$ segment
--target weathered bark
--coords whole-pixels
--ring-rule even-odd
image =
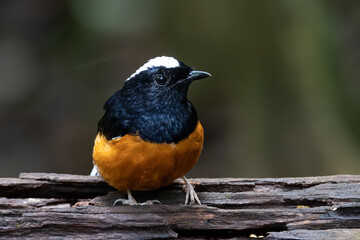
[[[360,176],[341,176],[265,179],[245,179],[233,178],[211,179],[190,179],[204,205],[184,206],[185,195],[181,189],[182,181],[178,180],[170,186],[154,191],[134,192],[134,196],[140,203],[153,198],[163,203],[150,206],[112,206],[115,199],[127,197],[124,193],[119,193],[109,186],[99,177],[58,174],[26,173],[17,178],[0,178],[0,236],[11,238],[27,237],[46,238],[52,237],[85,239],[106,238],[144,239],[157,238],[200,238],[213,237],[226,238],[233,237],[246,239],[250,236],[265,237],[269,239],[350,239],[356,239],[360,234]]]
[[[304,230],[304,229],[288,231],[284,232],[272,233],[268,234],[270,235],[265,239],[270,240],[302,240],[306,239],[327,240],[331,239],[342,240],[356,240],[360,239],[360,228],[358,229],[338,229],[316,230]]]

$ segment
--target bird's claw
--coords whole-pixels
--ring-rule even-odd
[[[161,202],[157,200],[149,200],[145,202],[141,203],[139,203],[134,199],[129,200],[125,199],[118,199],[114,201],[113,205],[114,207],[117,203],[121,202],[123,204],[121,205],[135,206],[142,205],[140,206],[145,205],[152,205],[156,203],[159,204],[161,204]]]
[[[157,204],[161,204],[161,202],[157,200],[149,200],[143,203],[138,204],[141,205],[152,205],[156,203]]]
[[[124,205],[128,205],[131,206],[138,205],[137,201],[134,199],[128,199],[130,200],[124,199],[118,199],[114,201],[113,205],[114,207],[117,203],[121,202],[123,206]]]
[[[195,200],[200,206],[201,204],[201,203],[192,185],[186,181],[184,186],[182,187],[184,192],[186,193],[185,205],[187,205],[190,198],[189,206],[190,205],[195,204]]]

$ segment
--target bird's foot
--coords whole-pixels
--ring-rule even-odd
[[[201,203],[193,187],[187,180],[184,175],[184,177],[181,178],[184,180],[185,184],[182,188],[183,188],[183,190],[186,194],[185,205],[187,205],[190,198],[189,206],[190,205],[195,204],[195,200],[200,206],[201,204]]]
[[[118,199],[114,201],[113,206],[120,202],[124,205],[134,206],[141,205],[152,205],[156,203],[161,204],[161,202],[157,200],[149,200],[143,203],[138,203],[132,195],[130,190],[127,190],[128,195],[128,199]]]
[[[137,201],[135,199],[131,200],[133,199],[126,200],[128,199],[118,199],[114,201],[113,205],[114,207],[117,203],[121,202],[123,204],[121,205],[126,205],[133,206],[138,205]]]
[[[161,202],[157,200],[149,200],[143,203],[139,203],[139,205],[152,205],[156,203],[159,204],[161,204]]]
[[[141,205],[139,206],[146,205],[161,204],[161,202],[157,200],[149,200],[145,202],[141,203],[139,203],[135,200],[119,199],[118,199],[114,201],[113,206],[117,205],[117,203],[121,202],[123,206],[124,205],[135,206]]]

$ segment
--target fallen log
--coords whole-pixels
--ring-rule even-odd
[[[184,206],[185,194],[181,191],[182,181],[178,180],[169,186],[158,190],[143,192],[134,192],[134,197],[140,202],[155,198],[162,203],[149,206],[113,206],[115,199],[127,197],[109,186],[99,177],[61,174],[31,173],[22,173],[19,178],[0,178],[0,237],[5,238],[37,238],[41,239],[58,238],[93,239],[105,238],[128,239],[177,238],[196,239],[201,238],[276,239],[353,239],[360,234],[360,176],[350,175],[343,175],[319,177],[251,179],[241,178],[194,179],[189,180],[194,186],[203,205]]]

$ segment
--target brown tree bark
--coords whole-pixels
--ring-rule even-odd
[[[124,193],[120,193],[108,185],[99,177],[59,174],[33,173],[22,173],[19,178],[0,178],[0,238],[37,238],[41,239],[56,238],[97,239],[101,238],[108,239],[115,238],[119,239],[184,238],[227,238],[250,239],[254,238],[277,239],[354,239],[360,235],[360,176],[343,175],[319,177],[251,179],[240,178],[190,179],[203,205],[184,206],[185,194],[181,191],[182,181],[178,180],[172,185],[158,190],[133,193],[138,202],[156,199],[163,203],[150,206],[112,206],[115,199],[127,197]]]

